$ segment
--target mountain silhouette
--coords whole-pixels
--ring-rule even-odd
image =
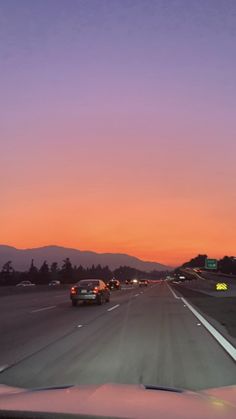
[[[111,270],[113,270],[121,266],[127,266],[147,272],[155,270],[160,271],[171,269],[170,267],[156,262],[143,261],[136,257],[120,253],[98,253],[91,251],[83,251],[71,248],[62,247],[54,245],[27,249],[17,249],[17,248],[5,245],[0,245],[0,270],[4,263],[10,260],[15,270],[23,271],[27,271],[33,258],[35,266],[40,267],[45,260],[50,264],[57,261],[60,267],[63,260],[68,257],[71,261],[73,265],[81,265],[84,267],[90,267],[94,264],[104,266],[108,265]]]

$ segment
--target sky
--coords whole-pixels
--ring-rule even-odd
[[[200,253],[216,258],[236,254],[236,31],[236,2],[232,0],[141,0],[39,0],[0,0],[0,210],[0,243],[22,248],[54,244],[86,250],[126,253],[148,260],[156,261],[175,266]]]

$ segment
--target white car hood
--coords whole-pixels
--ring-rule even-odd
[[[177,418],[199,419],[208,418],[216,419],[220,418],[229,419],[236,419],[236,386],[206,390],[202,392],[195,392],[187,391],[179,392],[151,389],[147,389],[141,385],[104,384],[99,386],[74,386],[62,388],[40,389],[35,389],[31,390],[9,387],[4,385],[0,385],[0,410],[8,410],[56,413],[79,414],[96,415],[123,418],[152,419],[160,418],[167,419]]]

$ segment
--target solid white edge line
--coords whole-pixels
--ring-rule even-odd
[[[107,311],[111,311],[119,307],[121,305],[119,304],[116,305],[108,309],[107,310]]]
[[[1,366],[0,367],[0,373],[3,372],[7,367],[8,369],[8,364],[6,364]]]
[[[208,322],[196,309],[191,306],[185,298],[181,297],[181,299],[189,309],[197,318],[218,342],[233,359],[235,362],[236,360],[236,350],[234,346],[226,339]]]
[[[29,313],[33,313],[40,312],[45,310],[49,310],[55,308],[56,308],[55,304],[54,306],[51,306],[38,309],[33,310]]]
[[[182,297],[177,296],[168,283],[167,285],[169,289],[173,295],[175,299],[179,299]]]

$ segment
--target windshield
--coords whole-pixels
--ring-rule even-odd
[[[0,0],[0,68],[1,78],[0,101],[1,152],[0,261],[0,384],[29,389],[53,386],[115,384],[184,389],[198,392],[205,389],[236,385],[236,76],[236,1],[203,0],[89,0]]]

